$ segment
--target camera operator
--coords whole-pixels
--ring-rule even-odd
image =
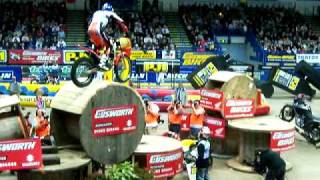
[[[192,104],[192,113],[190,117],[190,122],[191,134],[193,137],[197,137],[200,131],[203,126],[205,110],[204,109],[200,104],[200,102],[199,100],[195,100]]]
[[[145,100],[144,103],[145,103],[146,111],[146,115],[145,119],[146,123],[146,128],[152,128],[154,129],[158,127],[158,123],[160,120],[160,116],[159,111],[160,111],[159,107],[155,104],[147,100]]]
[[[281,158],[279,154],[269,149],[259,149],[261,150],[256,150],[255,157],[254,165],[254,169],[257,173],[262,174],[267,173],[266,175],[265,180],[284,180],[285,178],[286,165],[285,161]]]
[[[175,101],[177,100],[173,101],[171,105],[167,108],[169,121],[169,131],[173,132],[179,135],[181,127],[181,122],[182,116],[184,112],[183,106],[181,101]]]

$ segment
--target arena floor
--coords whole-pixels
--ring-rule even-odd
[[[319,161],[320,163],[320,149],[315,149],[315,147],[307,143],[301,136],[297,134],[296,137],[297,140],[295,149],[289,151],[282,154],[282,157],[293,165],[293,169],[286,174],[286,180],[319,180],[320,178]],[[262,176],[255,174],[245,173],[236,171],[226,166],[226,160],[220,159],[214,159],[214,163],[213,167],[209,170],[210,179],[219,180],[261,180],[264,178]],[[292,102],[292,96],[280,90],[276,90],[274,98],[267,100],[271,106],[271,116],[277,119],[280,110],[284,104]],[[314,115],[320,116],[320,100],[319,95],[311,102],[310,102]],[[17,179],[16,176],[9,175],[8,173],[2,173],[0,176],[0,180],[13,180]],[[174,180],[183,180],[188,179],[186,171],[172,178]],[[162,133],[160,132],[166,131],[167,123],[161,125],[157,133]],[[167,119],[167,114],[162,112],[161,117],[163,119]],[[23,111],[31,111],[33,114],[34,108],[27,108]],[[50,109],[48,109],[49,114]]]

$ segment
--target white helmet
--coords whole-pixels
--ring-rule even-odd
[[[206,126],[205,126],[201,129],[203,130],[201,130],[203,135],[207,135],[207,136],[211,135],[211,133],[210,129]]]

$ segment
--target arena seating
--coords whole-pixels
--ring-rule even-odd
[[[66,29],[65,24],[65,17],[66,10],[64,1],[60,3],[54,2],[43,2],[39,3],[30,1],[31,2],[1,2],[0,5],[2,9],[0,13],[0,47],[7,49],[50,49],[56,49],[57,43],[59,39],[64,39],[66,35],[65,33]]]

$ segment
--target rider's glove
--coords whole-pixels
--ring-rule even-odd
[[[119,26],[122,32],[128,32],[128,27],[122,22],[118,22],[118,26]]]

